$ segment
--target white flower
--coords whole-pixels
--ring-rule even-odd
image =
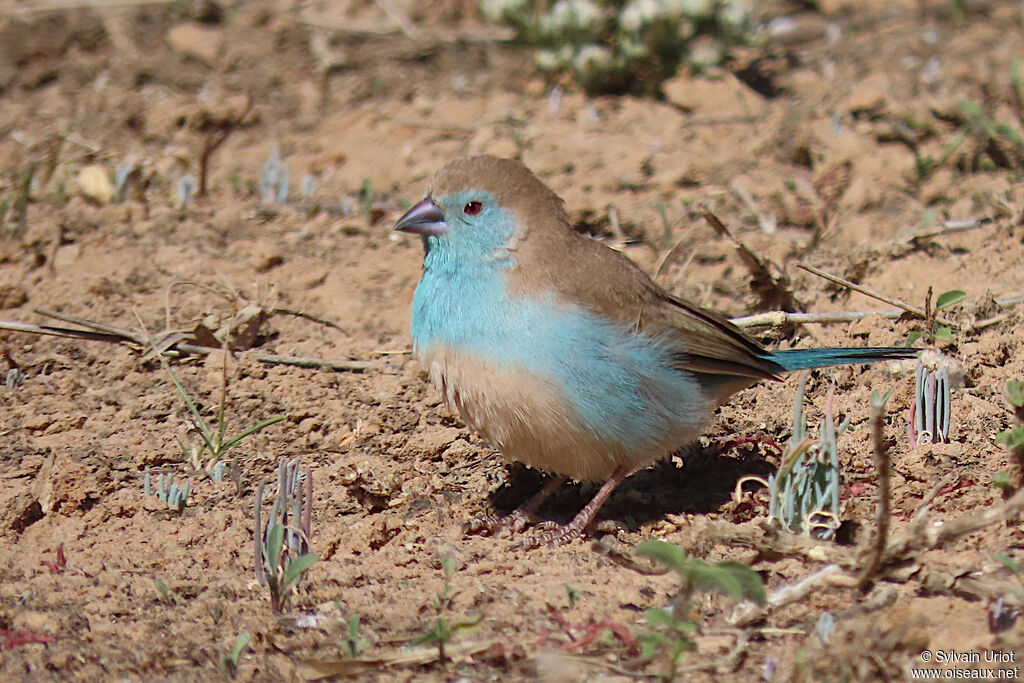
[[[575,58],[573,65],[577,72],[587,75],[591,75],[606,70],[610,65],[612,61],[612,53],[607,49],[598,45],[588,44],[581,47]]]
[[[626,5],[620,14],[619,21],[620,26],[623,30],[631,32],[637,32],[645,25],[649,23],[660,15],[662,11],[662,3],[657,0],[633,0]]]
[[[712,14],[713,8],[713,0],[677,0],[682,11],[686,16],[693,17],[706,17]]]
[[[601,17],[601,10],[589,0],[560,0],[552,8],[549,14],[550,25],[555,29],[590,29],[598,23]]]
[[[513,14],[521,11],[526,8],[528,0],[481,0],[480,5],[481,13],[487,21],[497,22],[502,21],[507,14]]]

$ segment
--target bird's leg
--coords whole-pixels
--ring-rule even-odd
[[[486,535],[496,535],[507,528],[514,533],[520,532],[534,520],[536,511],[543,502],[548,498],[567,480],[567,476],[557,476],[548,482],[536,493],[506,517],[500,518],[489,514],[484,517],[471,519],[466,530],[470,533],[482,533]]]
[[[544,545],[555,547],[563,545],[580,536],[590,524],[598,511],[621,481],[627,477],[631,470],[623,466],[619,466],[603,484],[594,496],[570,522],[552,531],[536,535],[517,544],[516,547],[526,550],[531,550]]]
[[[721,441],[713,447],[716,454],[720,455],[744,445],[752,444],[755,445],[763,445],[776,451],[777,454],[781,454],[783,450],[776,441],[763,432],[760,431],[753,435],[739,436]]]

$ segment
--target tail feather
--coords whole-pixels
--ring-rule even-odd
[[[886,360],[895,360],[915,357],[919,350],[914,348],[896,347],[870,347],[866,348],[827,348],[784,350],[771,352],[769,359],[788,371],[843,365],[872,363]]]

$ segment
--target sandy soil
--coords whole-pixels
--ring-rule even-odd
[[[1022,307],[993,303],[1024,294],[1024,151],[971,126],[958,102],[974,101],[996,121],[1024,130],[1011,85],[1011,62],[1024,54],[1024,12],[1018,2],[968,3],[965,15],[946,2],[765,4],[765,17],[790,17],[796,28],[706,77],[682,74],[666,85],[666,101],[586,97],[567,87],[559,98],[532,70],[532,56],[478,19],[473,2],[446,0],[408,11],[418,33],[405,37],[374,2],[240,3],[215,17],[199,3],[167,3],[100,11],[33,11],[31,2],[6,3],[0,11],[0,203],[0,320],[63,325],[38,309],[150,332],[215,330],[252,303],[267,317],[226,365],[228,434],[273,417],[285,418],[239,445],[240,484],[213,481],[188,463],[179,445],[199,440],[168,374],[144,347],[0,331],[0,350],[21,381],[0,390],[0,677],[6,680],[290,680],[345,674],[376,680],[628,679],[665,673],[667,654],[645,661],[626,641],[646,632],[645,610],[665,606],[680,586],[673,575],[642,575],[593,550],[600,533],[560,548],[518,552],[507,537],[467,536],[463,527],[473,516],[510,510],[538,487],[541,475],[513,468],[444,406],[409,353],[408,311],[422,256],[417,240],[389,232],[395,218],[422,195],[426,177],[454,157],[480,151],[521,158],[567,200],[574,226],[625,251],[672,292],[736,317],[772,309],[778,302],[754,292],[745,260],[698,216],[710,209],[785,282],[800,310],[822,312],[887,308],[795,267],[805,262],[921,307],[929,290],[965,289],[968,299],[944,314],[963,327],[940,349],[963,364],[966,385],[954,393],[951,442],[912,448],[906,435],[913,374],[883,366],[817,371],[807,387],[814,421],[834,386],[836,413],[849,416],[855,429],[839,439],[850,544],[874,535],[876,481],[868,422],[870,391],[894,390],[884,427],[893,464],[893,535],[905,533],[924,502],[928,528],[981,514],[1004,499],[992,478],[1011,469],[1007,452],[993,437],[1014,424],[1001,387],[1008,378],[1024,378]],[[728,599],[702,597],[693,616],[701,631],[680,663],[695,680],[904,679],[926,649],[1024,652],[1021,625],[989,628],[997,600],[1013,605],[1021,585],[994,555],[1024,556],[1024,535],[1017,523],[998,523],[930,549],[907,551],[862,590],[834,582],[737,625]],[[627,481],[600,513],[622,529],[606,543],[622,550],[648,537],[665,539],[706,560],[734,559],[753,565],[773,592],[856,550],[822,543],[776,553],[761,527],[768,509],[762,496],[730,499],[739,476],[774,472],[778,457],[748,447],[722,456],[701,445]],[[254,493],[283,457],[298,458],[314,472],[311,551],[320,556],[281,615],[253,574]],[[781,442],[789,436],[796,377],[746,390],[720,411],[708,440],[764,432]],[[753,331],[771,346],[898,344],[923,322],[871,316],[857,322]],[[225,374],[223,354],[172,359],[172,367],[207,419],[215,421]],[[253,109],[212,155],[208,195],[179,206],[179,177],[196,173],[203,143],[244,110],[249,96]],[[260,169],[275,147],[291,168],[291,196],[285,204],[260,201]],[[145,472],[191,483],[191,493],[180,515],[143,490]],[[365,372],[311,369],[261,362],[260,353],[373,362]],[[566,520],[582,505],[594,486],[571,484],[540,510],[545,519]],[[437,646],[409,647],[441,618],[459,628],[440,659]],[[90,167],[108,177],[132,158],[139,170],[119,202]],[[358,615],[361,652],[347,653],[350,620]],[[251,634],[232,668],[224,661],[240,633]],[[836,631],[823,642],[815,626],[827,611]],[[441,557],[455,561],[447,592]],[[310,197],[299,192],[306,175],[316,180]],[[949,219],[972,229],[942,232]]]

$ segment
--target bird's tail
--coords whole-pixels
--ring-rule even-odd
[[[862,364],[888,360],[911,358],[918,353],[919,349],[900,347],[870,347],[866,348],[818,348],[774,351],[769,358],[787,371],[842,365]]]

